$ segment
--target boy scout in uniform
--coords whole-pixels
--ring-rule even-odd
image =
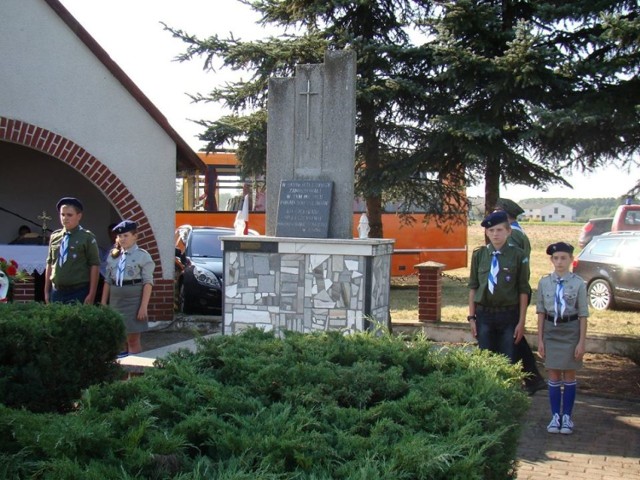
[[[536,391],[547,388],[546,382],[537,367],[536,360],[526,338],[524,336],[521,341],[515,345],[515,361],[522,361],[522,369],[526,376],[524,382],[525,387],[530,395],[533,395]],[[515,202],[506,198],[499,198],[496,205],[495,209],[504,211],[507,215],[511,228],[511,233],[508,239],[508,242],[522,249],[528,258],[530,258],[531,252],[531,245],[527,236],[517,220],[517,217],[525,211]],[[529,294],[529,303],[531,298],[531,291]]]
[[[475,249],[472,256],[469,284],[469,319],[472,335],[477,338],[479,347],[503,354],[515,362],[515,344],[521,341],[523,336],[530,288],[529,283],[529,259],[521,249],[509,244],[507,240],[511,232],[506,212],[498,211],[492,213],[484,219],[481,225],[490,241],[487,245]]]
[[[100,262],[98,247],[94,234],[80,226],[83,210],[82,204],[78,199],[71,197],[63,197],[56,205],[63,228],[54,232],[50,239],[45,276],[44,298],[46,303],[52,302],[69,303],[78,302],[86,304],[94,304],[98,282]]]

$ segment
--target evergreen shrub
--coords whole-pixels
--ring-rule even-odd
[[[34,412],[68,412],[80,397],[83,389],[91,385],[115,379],[121,376],[122,372],[115,359],[125,340],[124,324],[120,315],[111,309],[96,306],[30,303],[0,305],[0,402],[11,407],[23,407]]]
[[[361,334],[345,336],[339,333],[306,335],[290,333],[281,339],[252,329],[240,335],[200,340],[197,352],[180,351],[156,362],[157,367],[140,378],[87,388],[74,415],[33,416],[21,411],[0,410],[0,476],[14,477],[63,478],[238,479],[513,479],[520,420],[530,403],[521,391],[519,370],[504,359],[473,349],[440,349],[422,338],[408,342],[398,337]]]

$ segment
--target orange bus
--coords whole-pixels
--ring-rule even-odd
[[[238,163],[233,153],[197,153],[208,168],[204,175],[178,177],[176,181],[178,203],[176,207],[176,227],[185,224],[196,226],[218,226],[233,227],[237,212],[242,208],[242,203],[245,195],[250,194],[249,228],[264,234],[266,230],[264,195],[264,181],[249,180],[243,181],[238,174]],[[384,238],[395,239],[394,252],[392,259],[392,276],[407,276],[415,273],[415,265],[428,261],[433,261],[444,264],[446,270],[467,267],[467,215],[461,213],[459,221],[452,221],[438,226],[433,215],[417,212],[412,214],[415,220],[411,225],[403,224],[397,212],[386,212],[382,215]],[[353,229],[354,239],[358,236],[357,228],[362,211],[358,209],[358,202],[353,202],[356,204],[353,221]],[[430,221],[425,222],[425,217],[430,217]]]

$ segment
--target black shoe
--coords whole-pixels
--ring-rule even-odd
[[[530,381],[532,382],[527,383],[525,387],[527,391],[530,396],[534,395],[537,391],[547,389],[548,386],[546,381],[541,377],[540,378]]]

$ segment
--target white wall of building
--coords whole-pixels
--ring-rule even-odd
[[[576,210],[559,203],[551,203],[551,204],[540,206],[541,207],[526,208],[523,217],[533,221],[556,222],[571,222],[576,220]]]

